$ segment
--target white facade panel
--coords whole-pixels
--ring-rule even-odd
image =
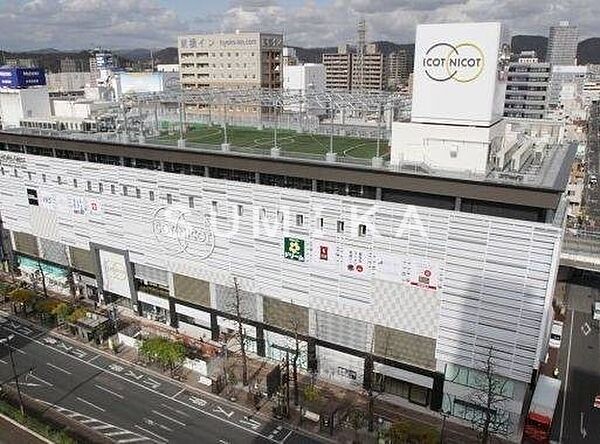
[[[0,208],[5,228],[49,238],[32,219],[32,208],[27,201],[27,188],[58,195],[66,202],[96,202],[100,211],[75,211],[72,205],[65,205],[65,210],[45,208],[55,219],[57,236],[51,240],[89,250],[90,242],[129,251],[130,261],[231,287],[236,276],[241,289],[315,309],[436,339],[436,358],[451,362],[474,365],[485,357],[485,346],[508,347],[499,367],[504,375],[528,382],[538,359],[540,338],[558,259],[555,252],[560,242],[561,229],[550,225],[378,201],[252,184],[19,154],[21,158],[16,178],[6,162],[0,180]],[[413,264],[436,264],[431,270],[440,276],[432,290],[401,278],[381,279],[380,259],[390,258],[399,268],[399,276],[417,276],[416,283],[422,284]],[[302,259],[284,255],[285,237],[304,240]],[[316,255],[318,243],[332,247],[331,265],[324,267]],[[364,215],[367,232],[360,237],[352,219],[353,212]],[[126,294],[125,280],[108,280],[108,290]],[[254,219],[270,223],[273,229],[253,230]],[[243,208],[238,224],[231,221],[241,204]],[[337,221],[346,223],[343,234],[336,231]],[[324,218],[324,229],[318,228],[317,219]],[[165,207],[178,217],[165,216]],[[194,195],[193,209],[189,205],[188,196]],[[122,256],[113,259],[122,267]],[[297,215],[303,216],[303,223],[297,224]],[[150,200],[149,191],[153,191],[156,199]],[[283,214],[282,226],[275,225]]]

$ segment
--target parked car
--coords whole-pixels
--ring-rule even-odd
[[[552,324],[549,346],[552,348],[560,348],[562,338],[563,326],[563,322],[554,320]]]
[[[600,301],[596,301],[593,305],[593,320],[600,320]]]

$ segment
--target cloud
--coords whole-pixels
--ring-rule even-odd
[[[34,0],[18,1],[12,0],[4,3],[0,10],[0,23],[3,33],[3,47],[11,49],[28,49],[54,47],[61,49],[78,49],[99,46],[118,48],[143,46],[147,47],[173,45],[178,34],[185,31],[187,25],[179,19],[175,12],[162,6],[155,0],[53,0]]]
[[[596,0],[320,0],[232,0],[220,3],[197,0],[6,0],[0,1],[0,26],[3,31],[3,48],[28,49],[47,47],[81,49],[100,45],[115,48],[133,47],[174,46],[178,35],[188,32],[204,32],[244,30],[258,30],[284,33],[287,44],[297,46],[332,46],[355,41],[357,23],[362,18],[366,19],[368,40],[388,40],[400,43],[414,41],[416,24],[455,21],[503,21],[513,33],[547,35],[549,26],[561,20],[569,20],[579,26],[582,38],[600,34],[600,3]]]

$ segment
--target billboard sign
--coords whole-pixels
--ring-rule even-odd
[[[453,24],[418,25],[417,29],[415,49],[412,111],[412,122],[456,124],[482,126],[490,126],[502,117],[503,110],[503,100],[505,89],[505,81],[502,73],[506,66],[505,62],[507,37],[501,23],[461,23]]]
[[[296,238],[290,237],[284,237],[284,258],[302,262],[306,261],[305,260],[305,243],[303,239]]]
[[[15,89],[46,85],[45,71],[40,68],[31,68],[9,67],[0,67],[0,87]]]

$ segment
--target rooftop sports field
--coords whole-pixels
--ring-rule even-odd
[[[324,154],[329,151],[330,137],[325,135],[317,135],[279,129],[277,133],[277,144],[284,152],[295,152],[313,154]],[[261,130],[250,127],[227,126],[228,141],[232,146],[244,148],[271,149],[274,144],[274,129],[265,129]],[[334,136],[334,151],[341,156],[360,158],[373,158],[376,154],[377,140],[351,137]],[[223,130],[221,126],[195,125],[186,133],[186,141],[194,143],[201,143],[219,145],[223,142]],[[155,140],[175,143],[179,136],[177,131],[170,134],[165,131]],[[380,144],[380,155],[384,155],[388,153],[387,141],[382,140]]]

